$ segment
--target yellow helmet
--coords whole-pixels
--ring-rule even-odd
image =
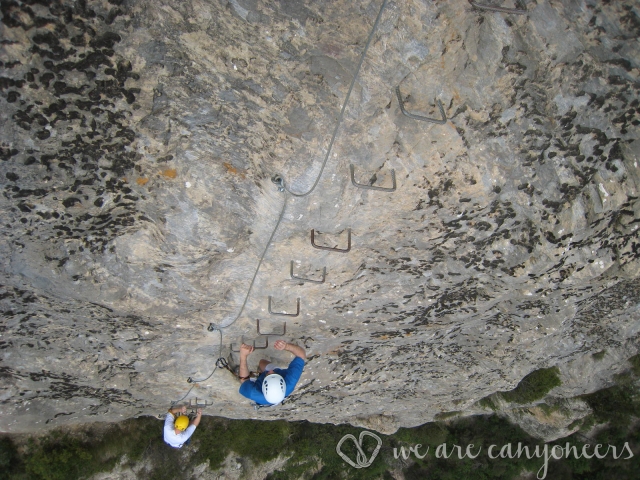
[[[189,418],[184,415],[180,415],[175,421],[175,426],[178,430],[183,431],[188,427],[189,423]]]

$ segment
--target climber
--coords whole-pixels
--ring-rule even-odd
[[[263,358],[259,363],[259,376],[255,379],[251,379],[247,363],[247,356],[254,351],[254,347],[244,344],[240,347],[240,359],[239,376],[242,383],[239,392],[246,397],[261,405],[276,405],[282,402],[284,398],[291,394],[302,373],[306,357],[305,350],[299,346],[278,339],[274,344],[274,348],[291,352],[295,357],[286,369],[281,369]]]
[[[170,408],[165,419],[164,428],[164,441],[172,447],[177,448],[181,448],[184,444],[188,445],[192,436],[200,422],[202,414],[202,409],[197,409],[197,413],[195,418],[191,420],[186,416],[187,406]],[[182,415],[175,417],[179,413]]]

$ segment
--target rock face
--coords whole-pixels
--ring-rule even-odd
[[[383,1],[145,0],[75,1],[3,0],[1,72],[1,337],[0,430],[22,433],[60,425],[159,413],[172,401],[199,398],[213,403],[206,413],[230,417],[346,422],[384,432],[424,423],[444,411],[478,412],[475,401],[494,392],[511,389],[533,369],[558,365],[563,383],[550,393],[557,398],[568,398],[603,387],[637,350],[640,329],[639,238],[640,11],[636,1],[503,2],[505,7],[526,7],[525,16],[481,10],[465,2],[387,1],[343,113],[341,109]],[[211,373],[219,355],[236,362],[240,339],[262,345],[266,337],[257,335],[256,318],[263,332],[280,333],[286,320],[286,339],[306,347],[310,359],[297,389],[283,406],[256,411],[237,392],[238,385],[224,369],[197,383]],[[448,121],[440,125],[403,116],[397,99],[398,86],[407,112],[438,119],[440,100]],[[350,163],[357,183],[391,187],[393,168],[398,189],[391,193],[352,186]],[[347,253],[314,249],[309,240],[314,228],[316,244],[346,249],[349,228],[352,248]],[[278,190],[270,178],[279,173],[290,191],[309,194],[300,198]],[[266,311],[271,295],[273,311],[293,312],[300,297],[300,316],[279,318]],[[284,365],[291,357],[268,347],[262,355]],[[326,266],[325,283],[300,282],[289,278],[290,261],[296,276],[319,280]]]

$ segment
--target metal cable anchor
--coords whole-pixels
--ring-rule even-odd
[[[351,248],[351,229],[349,228],[347,229],[348,235],[348,245],[346,249],[342,249],[335,247],[329,247],[317,245],[315,243],[315,231],[313,228],[311,231],[311,245],[315,248],[345,253],[349,252]]]
[[[353,164],[350,164],[350,171],[351,181],[353,185],[359,188],[375,190],[391,192],[396,190],[396,183],[395,170],[391,168],[392,183],[392,187],[382,187],[370,185],[362,184],[356,182],[354,176],[354,172],[355,168]]]
[[[286,333],[286,322],[283,322],[283,329],[282,333],[273,333],[275,332],[269,333],[264,333],[260,332],[260,320],[256,318],[256,323],[257,331],[258,335],[267,336],[284,336]]]
[[[472,6],[477,8],[491,11],[504,13],[513,14],[523,15],[528,13],[527,10],[517,9],[511,9],[507,8],[488,5],[480,4],[474,1],[470,0],[468,1]]]
[[[268,310],[270,314],[275,315],[287,316],[296,317],[299,315],[300,311],[300,297],[297,298],[297,310],[295,314],[290,314],[282,312],[273,312],[272,309],[272,296],[268,296]]]
[[[323,269],[322,280],[316,280],[305,278],[295,276],[293,272],[294,268],[294,262],[295,261],[291,260],[290,267],[290,273],[291,279],[295,280],[299,280],[305,282],[319,283],[323,283],[325,282],[326,274],[326,267],[323,267]]]
[[[271,179],[273,183],[277,185],[278,189],[278,191],[283,192],[284,192],[285,189],[284,180],[279,174],[275,174]]]
[[[410,113],[405,110],[400,90],[398,85],[396,88],[396,93],[401,111],[404,115],[410,118],[423,121],[439,124],[441,125],[447,123],[447,118],[444,109],[440,100],[436,98],[436,101],[440,111],[443,120],[434,119],[419,115]]]

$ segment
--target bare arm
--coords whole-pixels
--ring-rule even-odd
[[[275,342],[274,347],[278,350],[285,350],[291,352],[295,356],[306,360],[306,354],[305,350],[301,347],[297,345],[290,343],[284,342],[283,340],[279,340]]]
[[[291,343],[287,343],[285,349],[295,355],[294,356],[302,358],[304,360],[306,360],[306,354],[305,350],[301,347],[297,345]]]
[[[240,360],[239,373],[241,384],[249,379],[250,373],[248,368],[247,359],[248,355],[254,350],[254,347],[244,344],[242,344],[240,351]]]
[[[175,418],[175,415],[179,413],[184,414],[186,414],[186,410],[187,410],[186,406],[178,406],[176,407],[171,408],[168,410]]]
[[[190,421],[190,425],[196,426],[196,428],[199,424],[201,419],[202,413],[202,409],[197,409],[197,413],[195,418],[194,419]]]

